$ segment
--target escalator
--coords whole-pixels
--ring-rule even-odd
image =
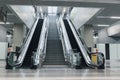
[[[91,55],[89,51],[88,51],[84,45],[85,43],[81,40],[83,39],[80,39],[75,31],[75,30],[72,26],[71,28],[72,24],[71,26],[69,21],[65,19],[66,20],[63,20],[67,33],[70,41],[71,45],[72,48],[75,53],[78,52],[80,57],[79,65],[75,66],[78,68],[85,68],[90,67],[88,68],[93,68],[97,67],[101,69],[104,69],[104,58],[103,54],[99,53],[98,56],[100,60],[101,61],[97,61],[101,63],[97,64],[92,63],[92,61],[90,59],[90,55]]]
[[[55,65],[53,66],[58,65],[65,65],[66,64],[65,61],[63,52],[61,40],[60,41],[59,36],[56,23],[56,16],[52,15],[50,16],[49,17],[49,21],[50,19],[49,24],[48,37],[47,41],[47,45],[46,54],[45,61],[43,62],[43,66],[46,65]]]
[[[33,55],[33,51],[36,51],[38,46],[39,39],[42,27],[43,23],[43,19],[39,19],[39,21],[38,22],[35,30],[32,38],[29,45],[28,49],[26,53],[26,55],[23,62],[22,67],[28,67],[29,65],[29,68],[32,64],[31,63],[31,56]]]
[[[35,21],[33,26],[30,31],[29,31],[27,36],[22,46],[21,45],[21,50],[20,48],[19,52],[15,53],[17,52],[12,52],[8,53],[6,61],[6,69],[12,69],[13,67],[18,68],[22,67],[23,68],[30,68],[31,66],[32,65],[33,65],[31,58],[32,57],[34,52],[37,50],[40,37],[41,33],[41,31],[43,24],[43,19],[41,19],[37,18]],[[17,56],[17,58],[14,57]]]
[[[75,36],[73,34],[72,30],[70,28],[69,24],[67,20],[63,20],[63,22],[64,22],[67,33],[71,44],[71,46],[74,52],[75,53],[79,52],[80,54],[78,55],[82,56],[82,59],[83,57],[81,53],[81,50],[80,50],[76,40],[75,41]],[[85,60],[83,59],[80,60],[82,60],[81,63],[82,61],[81,65],[83,66],[86,66]]]

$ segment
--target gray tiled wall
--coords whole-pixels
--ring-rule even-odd
[[[6,34],[6,28],[4,28],[4,27],[0,25],[0,42],[6,42],[7,41]]]

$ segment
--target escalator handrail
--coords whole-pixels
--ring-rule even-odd
[[[60,21],[62,32],[63,38],[66,48],[67,52],[68,51],[72,49],[68,36],[67,32],[65,28],[65,26],[63,22],[62,17],[60,17]]]
[[[34,26],[32,26],[29,30],[26,37],[25,38],[23,42],[19,51],[17,52],[20,53],[21,52],[24,46],[24,45],[26,42],[30,34],[30,33]]]
[[[47,30],[45,34],[45,39],[44,50],[43,54],[44,56],[44,60],[46,56],[47,43],[48,34],[49,24],[49,18],[47,16],[47,23],[46,21]]]
[[[91,53],[88,48],[86,44],[86,43],[77,30],[74,25],[72,21],[68,19],[67,18],[68,22],[69,20],[70,22],[77,34],[80,40],[87,52],[87,53],[91,54]],[[89,62],[93,65],[91,66],[90,64],[91,67],[95,66],[99,66],[99,64],[97,65],[93,63],[91,62],[93,61]],[[88,54],[88,56],[89,56],[89,55]]]
[[[14,65],[9,64],[9,65],[17,67],[21,66],[25,57],[27,50],[29,46],[29,44],[32,38],[36,27],[38,22],[39,18],[37,18],[34,23],[30,33],[23,47],[21,48],[23,48],[20,55],[19,56],[17,60]]]
[[[80,39],[77,34],[77,33],[69,20],[67,18],[67,20],[72,31],[74,35],[80,49],[84,58],[86,63],[87,63],[88,66],[92,67],[96,67],[99,66],[93,63],[92,62],[87,52],[85,47],[83,45]]]
[[[49,23],[49,18],[47,16],[46,24],[47,25],[45,25],[47,29],[45,34],[45,38],[43,51],[44,58],[45,60],[47,46],[47,41],[48,35]]]
[[[87,46],[86,43],[77,30],[74,25],[72,21],[70,20],[69,20],[74,28],[77,34],[85,47],[89,54],[91,52],[89,51]]]
[[[62,17],[60,17],[59,20],[60,24],[59,22],[60,26],[61,32],[61,39],[64,52],[64,57],[66,58],[70,58],[70,57],[73,53],[72,47],[68,37],[67,31],[66,31],[64,22],[63,21]],[[70,60],[69,62],[71,62]]]

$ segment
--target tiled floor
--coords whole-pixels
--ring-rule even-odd
[[[2,61],[0,61],[0,66],[1,64],[0,71],[0,80],[120,80],[120,62],[118,61],[113,61],[109,62],[109,61],[106,62],[107,66],[108,67],[104,70],[90,69],[75,69],[60,67],[62,68],[57,68],[53,67],[52,69],[52,67],[50,68],[46,67],[48,68],[43,68],[35,70],[28,69],[24,69],[8,70],[4,69],[5,63]]]

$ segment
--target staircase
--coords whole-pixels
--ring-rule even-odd
[[[47,43],[46,56],[45,60],[43,64],[44,65],[64,65],[67,63],[65,63],[63,51],[62,46],[61,39],[60,41],[59,36],[56,23],[56,16],[51,16],[53,15],[49,16],[49,25],[48,38]]]

